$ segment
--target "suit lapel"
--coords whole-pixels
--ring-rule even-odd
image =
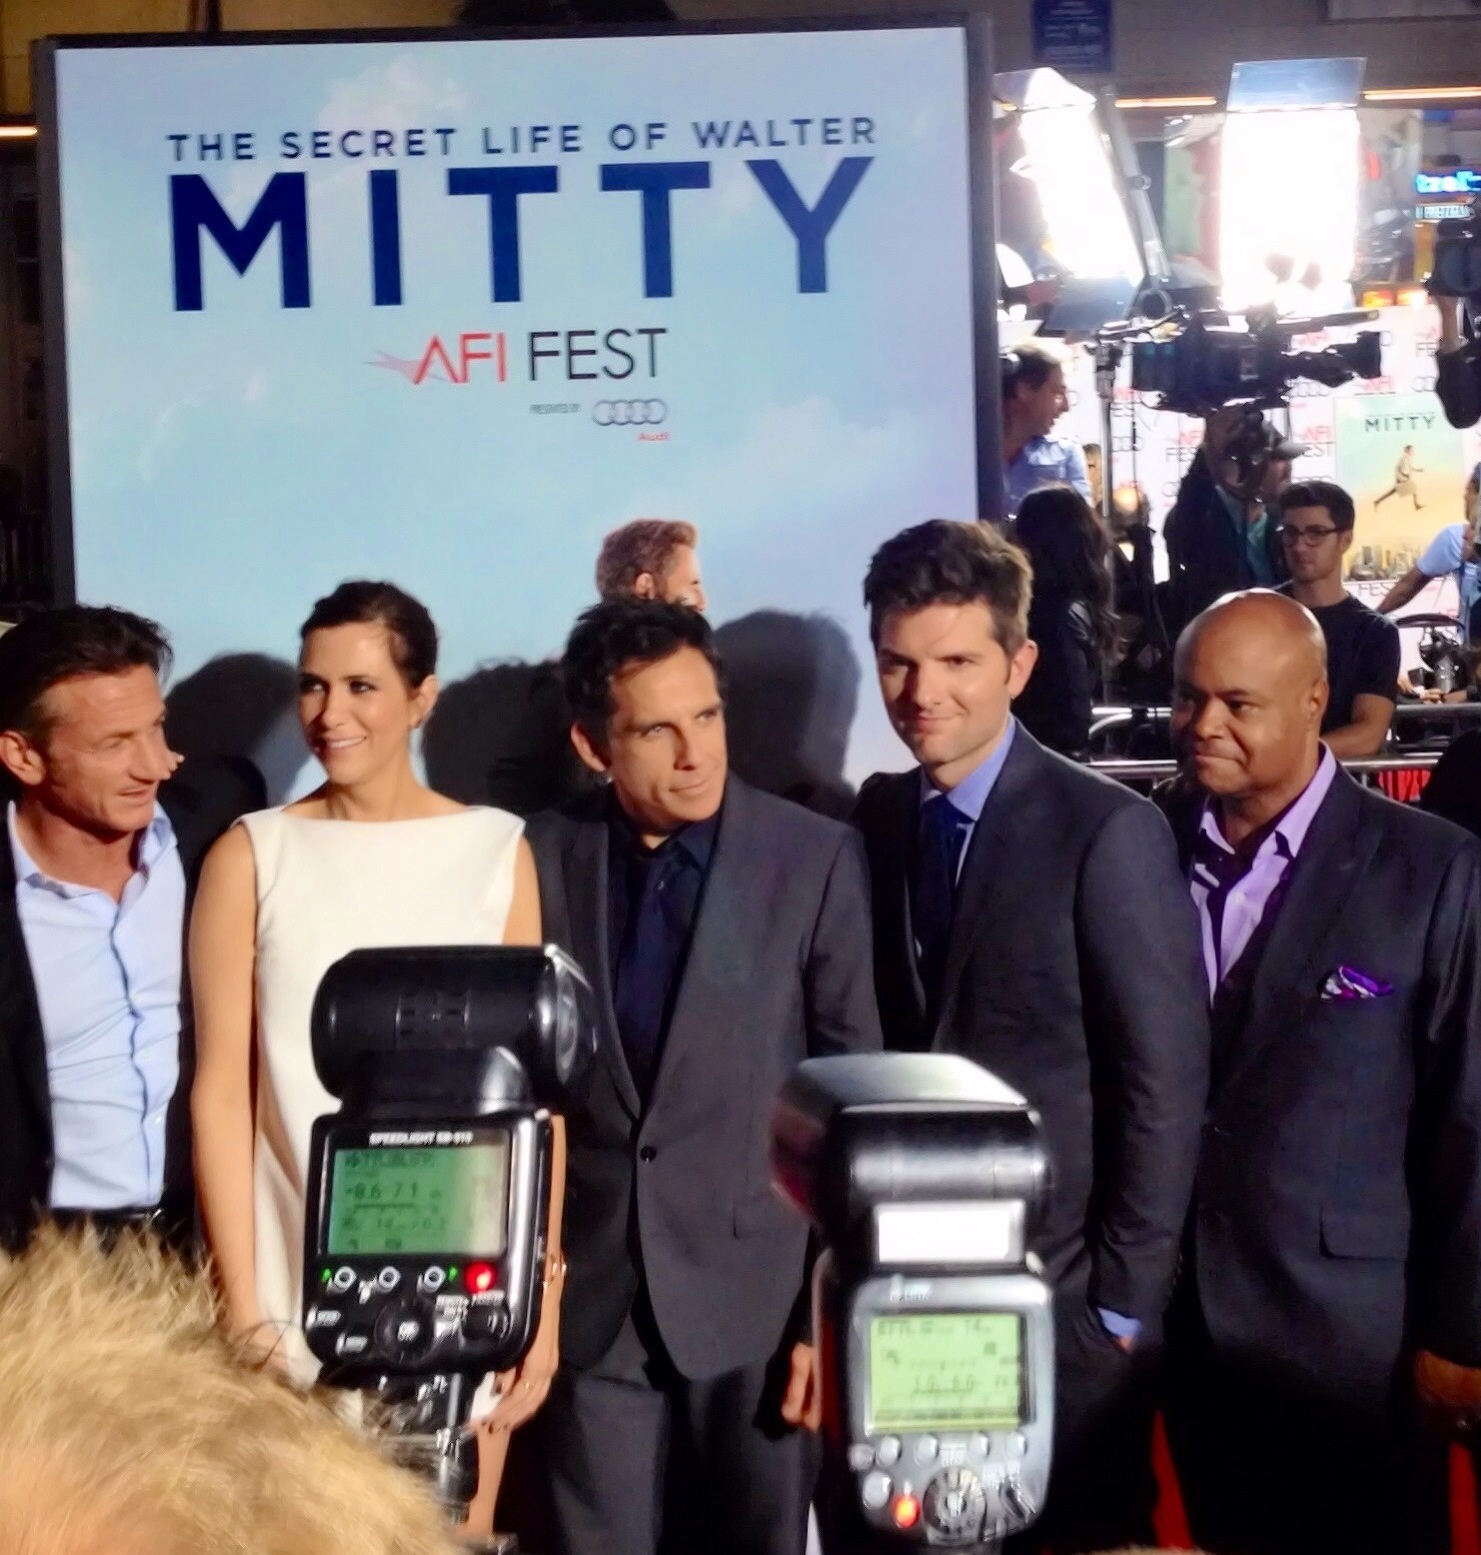
[[[714,1028],[718,1012],[743,1006],[751,960],[745,953],[749,926],[755,923],[763,905],[755,900],[758,852],[755,843],[753,795],[733,773],[728,780],[723,813],[653,1085],[653,1098],[659,1097],[687,1048]]]
[[[1016,728],[1008,757],[973,830],[961,870],[942,979],[941,993],[933,1024],[937,1040],[948,1020],[966,963],[973,949],[991,934],[997,914],[998,889],[1004,875],[1003,862],[1022,833],[1023,806],[1031,796],[1034,772],[1041,759],[1038,747],[1022,727]]]
[[[0,1046],[6,1053],[17,1086],[16,1105],[30,1111],[50,1150],[51,1114],[45,1043],[35,987],[16,902],[16,876],[8,834],[0,834]],[[4,1123],[3,1105],[0,1101],[0,1123]]]
[[[566,890],[573,949],[595,992],[598,1009],[598,1043],[622,1103],[634,1119],[641,1113],[641,1103],[621,1042],[613,1004],[609,934],[609,841],[607,820],[603,818],[578,821],[567,855]]]
[[[1245,1065],[1267,1044],[1286,1036],[1299,1025],[1310,1006],[1320,998],[1322,983],[1340,960],[1340,937],[1346,908],[1378,845],[1377,829],[1361,827],[1361,792],[1340,767],[1303,843],[1258,963],[1253,969],[1246,1019],[1228,1046],[1224,1061],[1230,1070]]]
[[[884,812],[880,833],[880,879],[875,888],[888,894],[891,904],[888,922],[896,943],[891,947],[899,965],[906,971],[909,987],[920,1021],[927,1019],[927,998],[920,974],[914,934],[911,894],[920,804],[920,768],[915,768],[890,780],[879,801]]]

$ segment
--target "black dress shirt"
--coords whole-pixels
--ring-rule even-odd
[[[609,936],[614,1010],[627,1062],[639,1095],[646,1097],[657,1067],[720,824],[720,814],[682,828],[655,848],[648,848],[614,800],[609,825]]]

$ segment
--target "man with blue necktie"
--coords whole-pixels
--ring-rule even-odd
[[[568,1183],[563,1240],[569,1268],[561,1322],[561,1367],[537,1426],[540,1467],[551,1497],[556,1555],[654,1555],[661,1548],[720,1555],[803,1555],[817,1439],[797,1427],[813,1415],[815,1355],[808,1341],[807,1229],[772,1192],[767,1145],[776,1092],[802,1059],[881,1046],[873,989],[864,849],[849,827],[752,788],[730,773],[719,663],[710,626],[693,608],[629,598],[599,603],[577,621],[562,663],[575,749],[605,783],[597,792],[530,820],[546,934],[578,959],[597,991],[599,1058],[585,1097],[568,1111]]]
[[[1023,1093],[1042,1116],[1055,1168],[1055,1191],[1036,1249],[1055,1288],[1057,1337],[1056,1462],[1046,1515],[1033,1540],[1059,1552],[1150,1542],[1154,1491],[1145,1447],[1150,1405],[1147,1373],[1172,1279],[1195,1167],[1207,1091],[1208,1036],[1195,925],[1168,828],[1153,805],[1043,748],[1012,717],[1010,705],[1033,671],[1036,650],[1025,634],[1032,576],[1024,554],[984,525],[933,521],[898,534],[875,554],[864,586],[885,709],[919,766],[866,783],[855,814],[871,858],[876,980],[887,1047],[963,1053]]]

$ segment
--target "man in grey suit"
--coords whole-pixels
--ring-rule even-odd
[[[1026,556],[984,525],[933,521],[897,534],[875,553],[865,586],[885,710],[919,766],[866,783],[855,816],[867,842],[872,875],[878,995],[890,1046],[966,1054],[1024,1094],[1042,1117],[1055,1170],[1054,1192],[1035,1248],[1056,1291],[1056,1463],[1043,1522],[1028,1541],[1061,1553],[1151,1542],[1154,1495],[1146,1445],[1152,1419],[1148,1381],[1193,1181],[1207,1091],[1209,1042],[1195,920],[1180,879],[1172,836],[1153,805],[1043,748],[1012,718],[1011,703],[1033,671],[1036,647],[1026,636],[1031,576]]]
[[[598,793],[530,821],[546,932],[581,962],[598,993],[601,1060],[584,1103],[570,1112],[561,1365],[538,1428],[561,1555],[653,1555],[659,1546],[750,1555],[802,1555],[815,1463],[813,1439],[791,1426],[810,1412],[813,1354],[806,1340],[806,1229],[771,1192],[767,1148],[770,1111],[779,1086],[803,1058],[881,1046],[873,985],[866,870],[860,841],[848,828],[749,787],[728,773],[723,702],[710,627],[698,613],[679,605],[627,599],[594,606],[576,624],[562,666],[578,755],[610,782]]]

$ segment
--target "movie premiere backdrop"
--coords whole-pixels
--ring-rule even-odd
[[[852,698],[818,762],[844,764],[852,781],[904,757],[879,710],[859,589],[868,556],[882,538],[920,517],[976,514],[969,42],[961,26],[602,38],[276,41],[238,45],[53,44],[42,61],[65,320],[65,470],[76,597],[120,603],[159,618],[174,635],[177,685],[225,654],[292,662],[298,626],[315,598],[348,576],[389,577],[425,599],[442,629],[444,686],[493,661],[545,661],[593,594],[593,564],[603,535],[633,517],[683,518],[698,524],[712,619],[780,640],[794,628],[827,665],[795,678],[794,696]]]

